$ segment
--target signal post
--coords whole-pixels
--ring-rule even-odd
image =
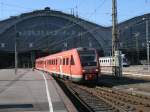
[[[112,70],[112,74],[116,77],[121,77],[122,75],[122,64],[121,51],[119,49],[119,39],[118,35],[117,20],[117,0],[112,0],[112,54],[114,67],[113,65]]]

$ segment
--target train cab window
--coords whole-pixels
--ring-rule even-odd
[[[63,65],[65,65],[65,58],[63,58]]]
[[[72,54],[71,57],[70,63],[71,65],[75,65],[75,64]]]
[[[70,64],[69,63],[69,58],[66,58],[66,65]]]

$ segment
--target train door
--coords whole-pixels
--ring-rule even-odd
[[[62,65],[63,77],[69,79],[70,75],[70,71],[69,60],[69,56],[67,55],[68,56],[63,56],[63,61]]]
[[[62,67],[63,63],[63,57],[61,56],[57,59],[59,59],[59,77],[62,77],[63,75],[63,71]]]
[[[43,69],[45,72],[46,64],[46,60],[44,60],[43,63]]]
[[[71,67],[70,63],[71,55],[70,55],[66,57],[66,61],[65,65],[66,63],[65,67],[66,71],[67,79],[71,78]]]

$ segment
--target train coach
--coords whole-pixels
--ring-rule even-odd
[[[115,62],[113,57],[111,56],[109,57],[101,57],[99,58],[99,62],[102,68],[103,67],[111,67],[115,66]],[[122,54],[121,57],[121,62],[123,67],[128,67],[129,65],[129,63],[126,57],[125,58],[125,54]]]
[[[56,77],[65,78],[69,80],[71,80],[75,82],[81,82],[94,81],[94,82],[98,80],[98,76],[100,69],[98,61],[98,55],[95,49],[89,48],[77,48],[70,50],[61,52],[56,54],[50,55],[42,58],[36,59],[35,68],[41,70],[48,72],[51,74],[55,75]]]

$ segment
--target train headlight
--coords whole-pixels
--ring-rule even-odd
[[[97,72],[100,70],[96,69],[94,70]]]
[[[87,71],[83,69],[82,72],[83,72]]]

